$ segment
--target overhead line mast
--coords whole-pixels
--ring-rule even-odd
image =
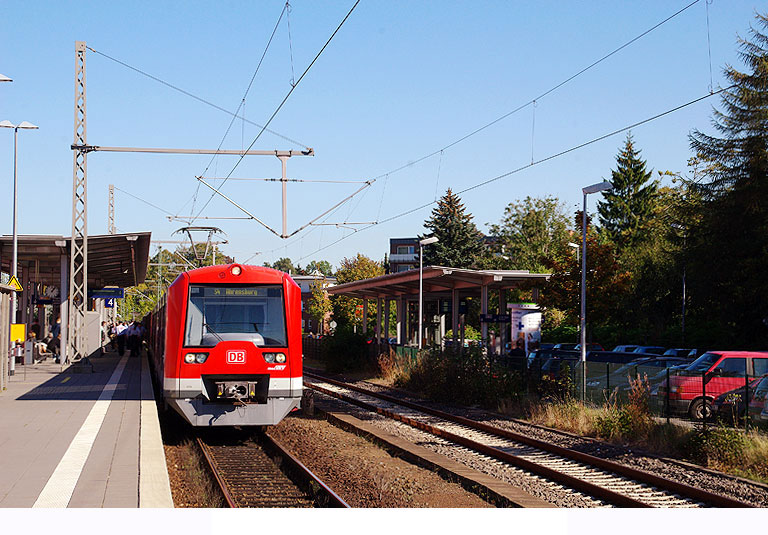
[[[70,271],[68,296],[69,306],[68,323],[65,358],[71,362],[80,361],[87,356],[87,330],[85,321],[87,309],[87,255],[88,251],[87,226],[87,166],[86,91],[86,44],[82,41],[76,41],[75,105],[74,112],[73,179]]]
[[[69,276],[69,304],[67,318],[66,340],[62,340],[67,361],[76,362],[86,358],[88,350],[86,322],[87,302],[87,262],[88,244],[87,221],[87,154],[94,151],[175,154],[204,154],[245,156],[246,155],[262,155],[275,156],[281,159],[283,170],[283,181],[287,180],[285,173],[285,161],[292,156],[315,156],[312,148],[300,151],[258,150],[237,151],[223,150],[146,148],[126,147],[105,147],[87,144],[86,113],[86,43],[82,41],[75,41],[76,56],[74,118],[74,141],[71,147],[73,151],[73,182],[70,271]],[[114,190],[110,187],[110,231],[114,230]],[[284,181],[283,186],[283,235],[287,233],[285,226],[286,186]]]

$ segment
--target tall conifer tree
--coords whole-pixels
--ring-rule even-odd
[[[704,180],[697,184],[692,184],[705,200],[701,223],[688,228],[688,256],[692,303],[702,316],[715,321],[732,340],[727,341],[741,348],[755,347],[764,348],[768,330],[768,280],[765,275],[768,264],[768,15],[756,14],[758,28],[750,28],[751,40],[739,39],[740,55],[749,72],[741,72],[727,65],[723,74],[732,85],[722,92],[721,109],[713,111],[713,124],[720,137],[707,135],[696,129],[690,136],[691,146],[704,166]]]
[[[652,171],[646,171],[646,162],[640,158],[640,151],[635,149],[631,134],[628,134],[624,147],[617,156],[617,169],[611,175],[612,190],[603,192],[603,200],[598,203],[598,211],[600,223],[608,238],[617,245],[619,250],[635,244],[643,239],[642,229],[653,215],[658,189],[658,182],[651,180]]]
[[[469,268],[474,266],[483,248],[482,235],[472,221],[472,215],[465,213],[465,208],[459,197],[452,192],[450,187],[446,193],[438,202],[438,206],[432,210],[431,216],[424,224],[425,228],[429,229],[429,235],[438,237],[440,241],[424,248],[424,265],[438,265],[461,268]]]

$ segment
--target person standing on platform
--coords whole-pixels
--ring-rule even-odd
[[[51,335],[53,339],[55,339],[60,335],[61,329],[61,318],[60,316],[56,318],[56,323],[53,324],[51,330]]]
[[[128,328],[126,332],[128,337],[128,348],[130,351],[130,357],[140,356],[141,350],[141,330],[139,322],[133,322]]]
[[[123,356],[125,352],[126,340],[126,327],[124,322],[120,322],[116,328],[117,337],[118,351],[119,356]]]

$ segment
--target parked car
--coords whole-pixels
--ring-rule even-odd
[[[573,343],[558,343],[554,345],[552,349],[559,350],[574,350],[577,344]]]
[[[768,352],[724,351],[711,351],[702,355],[687,367],[669,379],[669,385],[665,380],[659,387],[656,393],[661,403],[668,393],[670,410],[687,414],[693,418],[700,419],[711,414],[713,401],[718,396],[726,392],[743,386],[745,375],[762,375],[768,372]]]
[[[562,368],[567,365],[573,370],[579,364],[579,358],[576,356],[551,356],[541,365],[541,372],[542,376],[549,376],[553,378],[559,377]]]
[[[750,418],[756,423],[768,421],[768,375],[763,375],[755,386],[753,394],[748,407]]]
[[[635,351],[639,346],[637,345],[617,345],[611,350],[614,352],[628,352],[630,353]]]
[[[612,391],[616,386],[624,390],[629,389],[629,377],[633,378],[637,375],[642,375],[654,377],[659,374],[659,369],[663,370],[677,366],[690,364],[690,360],[685,358],[660,356],[662,357],[647,357],[636,359],[620,367],[606,377],[604,376],[587,383],[587,386],[591,386],[597,388],[603,388],[610,387]],[[650,377],[647,382],[651,383]]]
[[[661,355],[666,356],[681,357],[688,358],[690,356],[691,352],[696,350],[686,349],[672,348],[667,350]],[[693,357],[692,360],[697,357]]]
[[[540,343],[539,347],[538,349],[542,350],[546,350],[553,349],[555,345],[556,344],[550,343]]]
[[[747,405],[744,394],[745,386],[743,385],[739,387],[721,394],[715,398],[712,407],[713,413],[717,419],[730,424],[736,423],[744,418],[747,410]],[[752,379],[747,386],[750,413],[753,418],[759,414],[763,404],[764,392],[760,400],[755,399],[755,389],[759,383],[766,379],[766,388],[768,391],[768,376]],[[759,401],[759,405],[754,403]],[[754,404],[755,409],[751,408]]]
[[[605,351],[603,347],[600,344],[596,343],[588,343],[587,346],[587,351]],[[574,350],[580,351],[581,349],[581,344],[577,344],[574,348]]]
[[[688,357],[694,360],[703,354],[707,352],[707,350],[699,349],[691,349],[688,355]]]
[[[639,346],[632,352],[638,354],[650,354],[661,355],[665,352],[665,348],[660,346]]]

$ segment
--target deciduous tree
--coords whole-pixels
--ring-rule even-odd
[[[569,235],[568,230],[569,222],[562,203],[556,197],[549,196],[542,198],[527,197],[522,201],[510,203],[505,209],[503,219],[497,224],[490,225],[490,232],[497,240],[495,246],[498,250],[497,254],[508,256],[509,269],[524,269],[539,273],[546,272],[547,261],[566,252]]]

